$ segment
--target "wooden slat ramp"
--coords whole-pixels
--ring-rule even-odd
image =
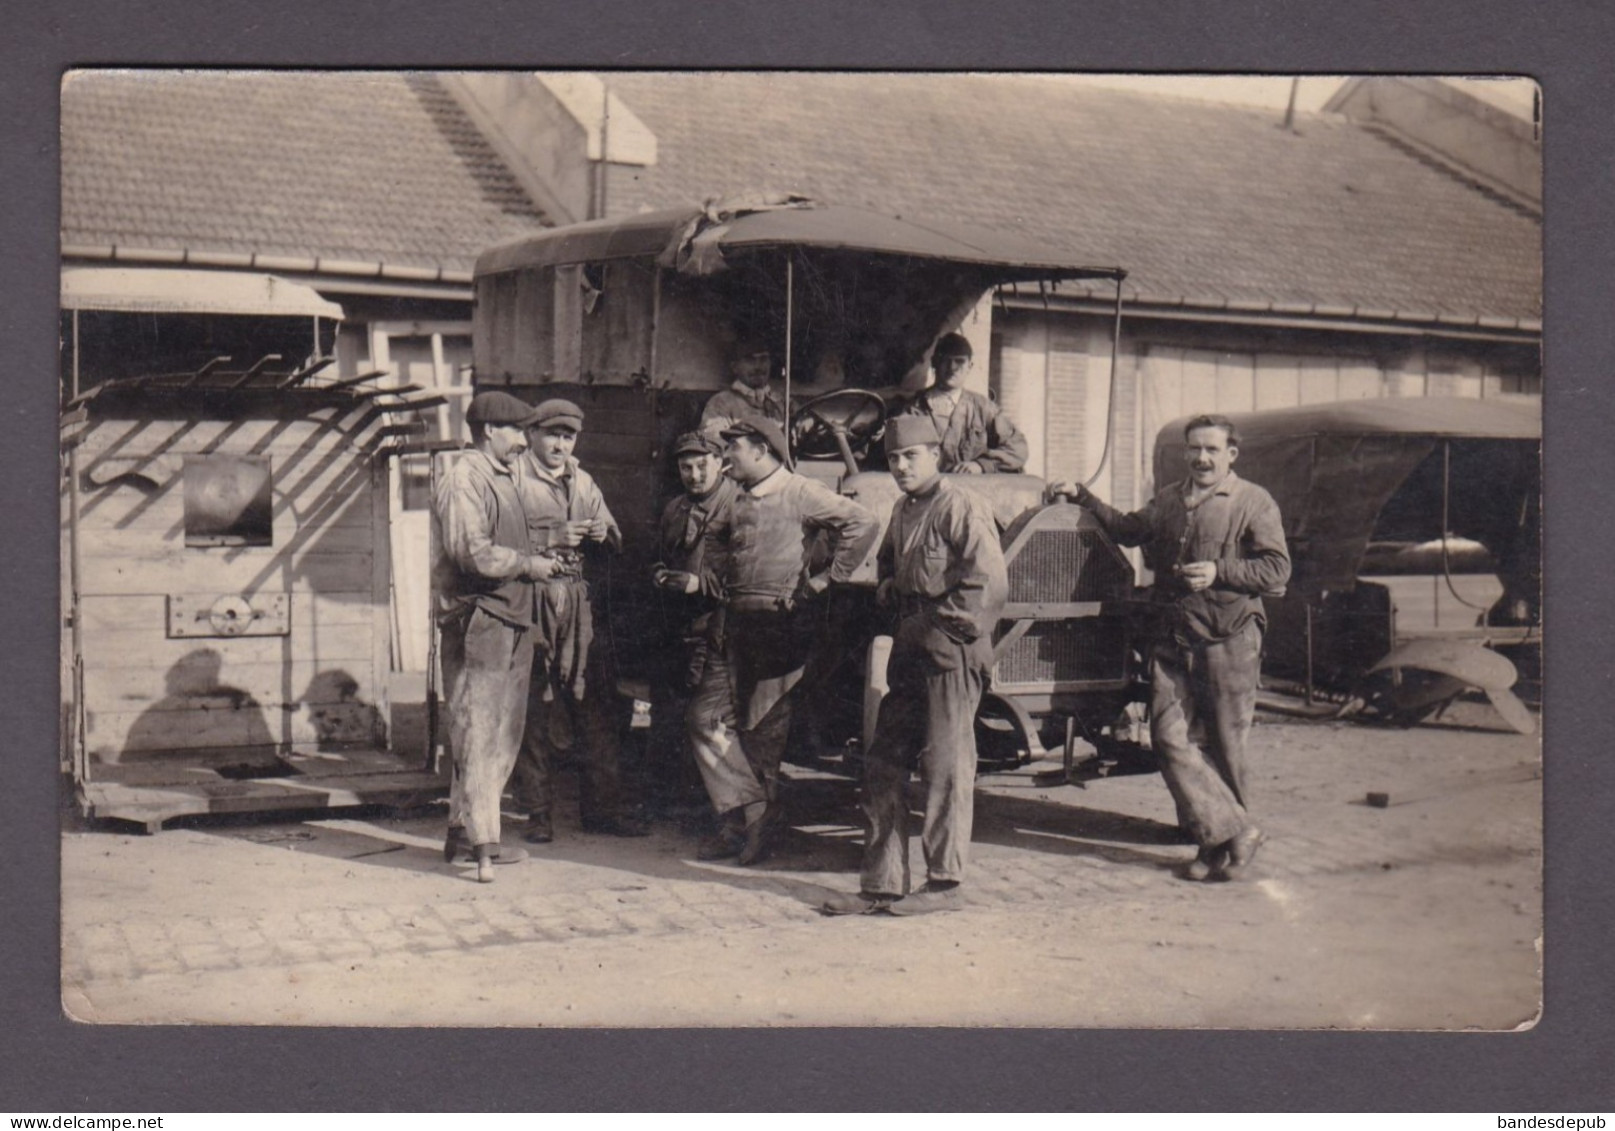
[[[370,805],[413,808],[448,796],[447,777],[409,765],[386,751],[368,749],[336,752],[304,750],[281,754],[266,750],[261,756],[239,749],[218,752],[218,757],[177,757],[93,767],[90,779],[79,786],[80,809],[91,818],[128,820],[142,825],[152,834],[173,818],[208,814],[329,809]]]

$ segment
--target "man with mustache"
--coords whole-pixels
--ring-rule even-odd
[[[1250,817],[1244,749],[1254,714],[1265,613],[1262,596],[1282,596],[1291,568],[1278,507],[1267,491],[1233,473],[1239,442],[1238,430],[1225,416],[1203,415],[1190,420],[1185,429],[1185,456],[1190,476],[1161,490],[1142,510],[1127,515],[1099,501],[1086,486],[1064,481],[1050,486],[1050,496],[1068,496],[1092,513],[1120,545],[1143,546],[1146,565],[1155,573],[1152,595],[1162,615],[1151,651],[1151,737],[1183,827],[1195,838],[1199,852],[1183,873],[1189,880],[1234,879],[1248,867],[1265,835]]]
[[[584,832],[620,836],[648,836],[620,766],[620,734],[613,716],[615,681],[604,636],[597,636],[589,583],[582,568],[589,557],[619,552],[622,535],[597,484],[572,453],[585,423],[583,410],[573,402],[557,398],[544,401],[533,410],[527,453],[516,463],[515,486],[525,512],[530,542],[570,566],[537,586],[534,673],[525,732],[516,765],[514,784],[517,803],[531,814],[523,836],[531,843],[545,844],[554,839],[552,770],[558,731],[569,733],[580,771],[580,820]]]
[[[725,429],[743,419],[756,416],[773,421],[782,427],[786,425],[787,407],[782,386],[774,381],[773,355],[767,341],[759,335],[749,334],[741,337],[732,345],[729,364],[732,385],[710,397],[704,408],[700,424],[702,431],[715,439]]]
[[[477,393],[465,413],[475,447],[459,457],[437,483],[432,512],[437,554],[433,568],[452,760],[449,826],[443,852],[447,863],[468,846],[474,854],[479,882],[493,881],[493,864],[526,858],[524,850],[500,847],[500,795],[514,765],[521,738],[533,651],[532,638],[536,616],[534,582],[547,580],[565,568],[554,557],[534,550],[515,480],[515,468],[528,446],[526,427],[536,416],[531,406],[506,392]]]

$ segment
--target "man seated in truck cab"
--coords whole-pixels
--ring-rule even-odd
[[[962,388],[973,363],[973,348],[963,335],[949,332],[940,338],[932,352],[933,384],[920,393],[903,411],[929,416],[941,438],[942,471],[967,474],[1020,472],[1026,464],[1029,449],[1026,440],[1007,415],[987,397]]]
[[[771,349],[763,338],[752,334],[738,339],[732,347],[729,364],[732,384],[707,400],[701,418],[701,430],[713,438],[740,420],[750,417],[762,417],[785,427],[788,408],[783,387],[773,382],[774,368]]]

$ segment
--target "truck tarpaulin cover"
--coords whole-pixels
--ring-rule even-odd
[[[1297,569],[1291,589],[1312,594],[1329,589],[1351,589],[1384,505],[1439,443],[1450,439],[1456,449],[1462,444],[1541,443],[1540,408],[1535,402],[1446,398],[1385,398],[1332,403],[1260,412],[1227,414],[1242,434],[1235,471],[1268,490],[1279,505]],[[1190,416],[1164,425],[1155,442],[1156,489],[1184,478],[1183,430]],[[1482,497],[1465,509],[1491,515],[1496,523],[1514,522],[1508,500]],[[1453,495],[1476,484],[1462,482],[1454,475]]]
[[[760,195],[712,201],[698,209],[673,209],[578,224],[513,240],[485,252],[476,263],[477,276],[534,267],[653,256],[660,265],[689,275],[708,275],[724,271],[732,255],[772,248],[817,249],[934,260],[1000,270],[1009,279],[1114,279],[1126,274],[1115,267],[1078,266],[1071,253],[1010,235],[961,225],[885,215],[865,209],[825,204],[792,195]]]
[[[873,387],[897,383],[920,362],[936,337],[962,319],[988,289],[1007,284],[1052,285],[1063,280],[1119,280],[1126,274],[1117,268],[1082,266],[1074,254],[1009,235],[784,196],[759,196],[711,202],[702,207],[647,213],[568,226],[503,244],[479,256],[476,269],[479,298],[491,337],[499,341],[478,364],[484,371],[538,379],[542,367],[525,363],[521,338],[500,323],[519,324],[522,282],[507,286],[494,277],[531,276],[543,271],[633,259],[677,279],[665,293],[696,288],[720,297],[716,304],[776,340],[783,334],[788,305],[797,347],[811,343],[842,354],[850,383]]]

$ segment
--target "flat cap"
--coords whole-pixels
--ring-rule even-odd
[[[557,425],[566,425],[577,431],[582,431],[584,416],[583,410],[573,402],[563,399],[555,398],[541,402],[534,411],[531,427],[540,428]]]
[[[721,455],[723,445],[714,437],[700,430],[683,433],[677,440],[672,449],[672,453],[675,457],[686,454],[700,454]]]
[[[517,397],[502,391],[494,390],[476,393],[466,411],[467,423],[478,425],[525,425],[530,423],[536,414],[533,406]]]
[[[950,332],[939,338],[932,351],[932,358],[959,356],[973,358],[973,347],[967,338],[956,332]]]
[[[886,422],[884,437],[884,450],[888,454],[911,447],[928,444],[940,445],[941,439],[930,416],[917,413],[905,413],[894,416]]]
[[[759,416],[746,416],[734,422],[719,433],[723,438],[730,439],[740,436],[748,436],[762,439],[785,464],[790,465],[790,459],[784,433],[780,425],[772,420]]]
[[[737,336],[730,348],[730,356],[736,358],[743,358],[763,353],[772,354],[772,349],[767,337],[761,333],[755,332],[746,332]]]

